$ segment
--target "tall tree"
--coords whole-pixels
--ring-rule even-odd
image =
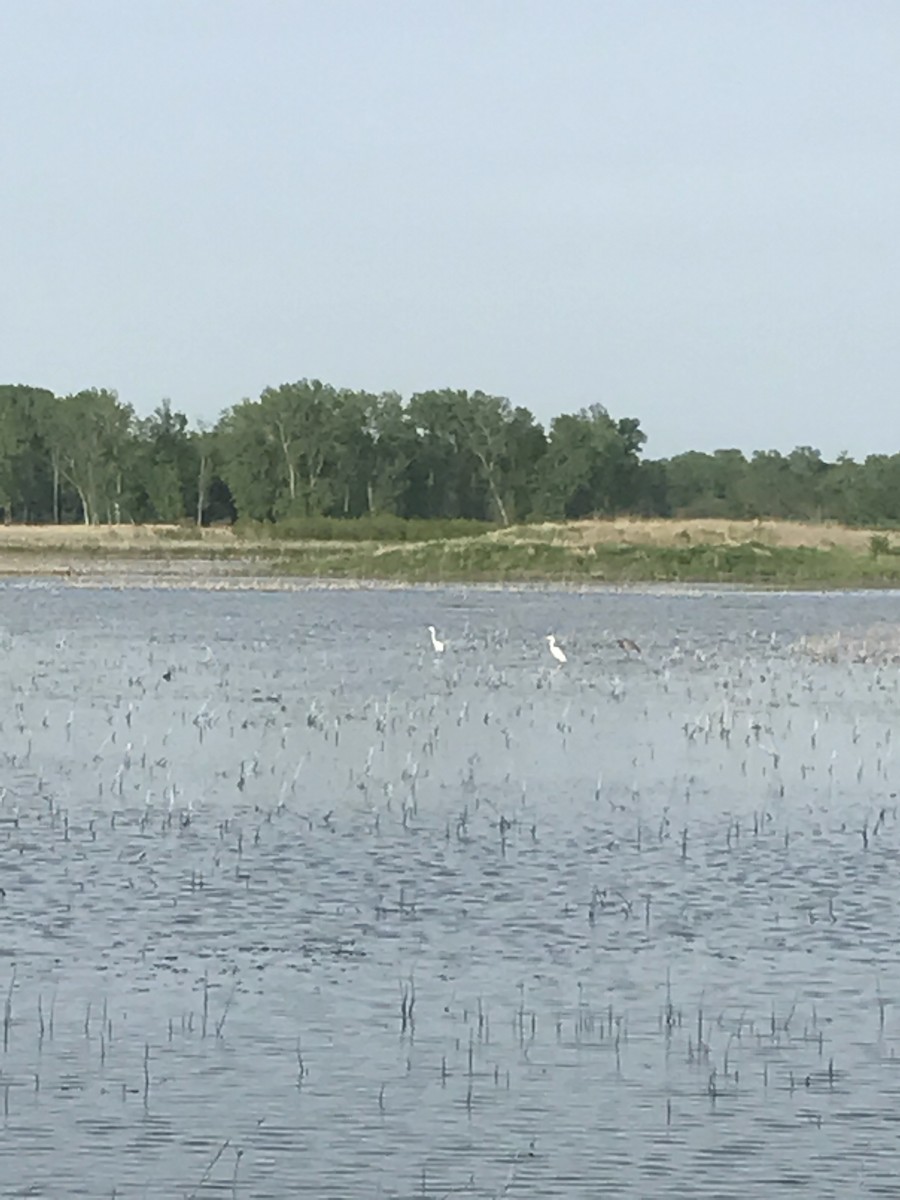
[[[284,486],[279,489],[278,511],[283,515],[293,513],[307,515],[326,513],[333,498],[329,488],[327,468],[335,462],[339,445],[337,416],[339,401],[336,389],[317,380],[303,379],[297,382],[263,390],[259,403],[261,420],[267,436],[274,442],[278,450]]]
[[[231,494],[238,516],[253,520],[268,521],[274,519],[283,476],[283,459],[281,450],[263,419],[260,402],[245,400],[226,410],[215,429],[214,442],[220,465],[220,473]]]
[[[745,514],[744,483],[748,465],[741,451],[734,449],[721,449],[711,453],[689,451],[673,457],[664,463],[668,494],[668,501],[672,511],[678,515],[687,517],[704,516],[738,519]]]
[[[504,499],[510,465],[514,416],[512,407],[507,399],[477,391],[473,393],[457,392],[453,398],[454,418],[459,427],[461,443],[472,456],[477,464],[483,481],[487,487],[493,512],[489,513],[507,527],[510,523],[508,510]]]
[[[519,406],[514,409],[508,428],[508,457],[506,466],[505,489],[507,509],[514,520],[522,520],[532,515],[536,506],[536,492],[539,486],[543,461],[547,451],[547,438],[542,427],[527,408]]]
[[[366,474],[366,509],[370,514],[384,513],[403,516],[410,516],[409,501],[411,471],[419,450],[418,437],[413,423],[408,417],[400,396],[392,391],[371,398],[366,415],[368,458]]]
[[[45,415],[44,439],[61,476],[77,493],[84,524],[115,522],[121,519],[125,480],[124,459],[132,432],[133,414],[131,407],[120,403],[115,392],[104,389],[90,389],[61,398]]]
[[[193,507],[196,448],[184,413],[173,411],[169,399],[164,399],[147,419],[137,423],[136,437],[140,447],[140,475],[152,519],[172,524],[183,519]]]
[[[645,438],[636,419],[628,418],[614,421],[603,406],[596,404],[575,414],[564,414],[555,418],[551,424],[548,448],[542,464],[542,508],[548,515],[570,518],[611,514],[627,510],[637,499],[639,484],[639,454]]]
[[[477,477],[477,466],[470,448],[466,445],[456,411],[458,394],[449,389],[416,393],[410,399],[407,407],[408,419],[416,432],[418,450],[411,475],[410,506],[412,515],[428,518],[434,517],[449,518],[481,516],[484,510],[482,487]]]
[[[48,390],[20,385],[0,387],[0,505],[5,520],[48,520],[53,514],[52,485],[45,446],[41,434],[42,414],[56,402]]]

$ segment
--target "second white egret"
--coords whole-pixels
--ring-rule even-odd
[[[430,634],[434,652],[439,654],[444,652],[445,648],[445,642],[437,638],[436,629],[432,624],[427,627]]]
[[[557,643],[554,634],[549,634],[546,639],[548,643],[548,647],[550,652],[553,657],[559,664],[563,664],[567,662],[567,657],[563,650]]]

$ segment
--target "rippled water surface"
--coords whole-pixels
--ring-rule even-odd
[[[454,590],[261,593],[68,589],[18,583],[0,586],[0,785],[0,1107],[0,1195],[43,1197],[685,1197],[900,1195],[900,1158],[898,766],[895,760],[900,596],[521,592]],[[553,630],[570,659],[557,669],[543,638]],[[431,652],[429,622],[448,643],[442,656]]]

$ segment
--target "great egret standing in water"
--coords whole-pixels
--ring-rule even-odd
[[[445,647],[445,643],[437,637],[435,628],[432,624],[427,627],[430,634],[434,652],[439,654],[444,652]]]
[[[548,647],[550,652],[553,657],[559,664],[563,664],[567,662],[567,657],[563,650],[559,647],[553,634],[549,634],[546,639],[548,643]]]

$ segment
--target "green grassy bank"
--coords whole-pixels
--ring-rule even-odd
[[[772,547],[749,543],[735,545],[703,544],[680,546],[605,544],[583,547],[537,542],[513,543],[477,538],[398,546],[311,544],[290,547],[264,557],[271,569],[289,575],[354,579],[403,580],[414,582],[512,582],[631,583],[663,582],[682,583],[726,583],[778,587],[843,587],[900,585],[900,554],[862,555],[844,548]]]
[[[336,521],[309,528],[250,527],[200,530],[172,526],[4,527],[0,532],[0,574],[55,574],[75,577],[118,569],[127,574],[129,563],[188,564],[198,578],[205,570],[240,575],[405,582],[554,582],[579,584],[678,583],[727,583],[752,586],[834,588],[900,586],[900,539],[897,534],[791,522],[645,521],[625,518],[502,528],[459,523],[373,526]]]

